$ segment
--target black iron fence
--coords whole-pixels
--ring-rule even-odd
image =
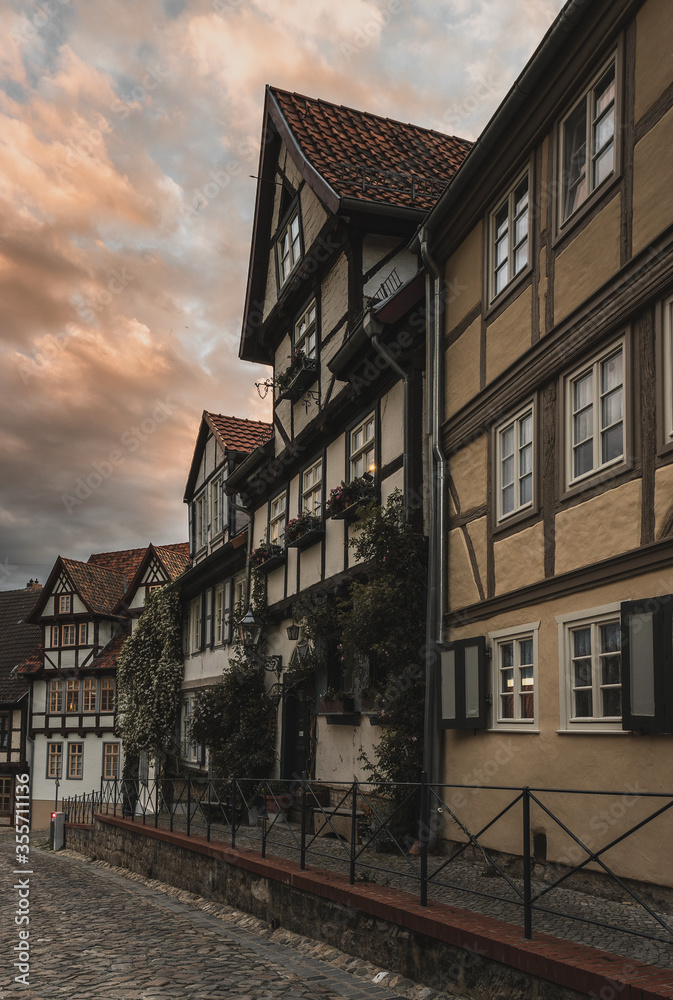
[[[263,858],[269,849],[279,855],[298,858],[302,870],[309,862],[347,871],[351,882],[376,878],[377,872],[392,877],[394,884],[418,893],[422,907],[428,904],[428,893],[451,889],[516,907],[522,915],[525,937],[532,937],[534,914],[549,914],[673,946],[673,919],[656,911],[635,882],[606,861],[606,854],[657,821],[655,841],[671,844],[671,826],[661,826],[673,804],[673,794],[629,790],[617,792],[487,785],[430,785],[425,776],[417,784],[323,783],[303,778],[291,781],[179,778],[143,781],[122,779],[104,780],[99,792],[63,801],[67,823],[92,823],[94,813],[124,817],[135,823],[181,831],[187,834],[259,849]],[[585,870],[601,874],[608,884],[617,886],[622,899],[648,916],[647,924],[616,925],[585,912],[569,912],[554,905],[554,891]],[[550,860],[544,883],[533,875],[536,863],[546,861],[536,833],[541,821],[567,845]],[[468,858],[498,880],[494,891],[485,890],[483,880],[456,879],[456,872]],[[596,835],[608,833],[626,817],[634,821],[598,847]],[[497,801],[490,819],[474,820],[490,808],[485,795]],[[494,830],[499,823],[506,843],[515,847],[505,853]],[[609,809],[597,809],[595,803],[609,797],[614,801]],[[579,816],[582,832],[576,832]]]

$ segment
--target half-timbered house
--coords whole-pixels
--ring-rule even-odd
[[[34,742],[31,788],[33,828],[45,828],[57,799],[98,790],[102,777],[113,778],[121,776],[121,742],[115,731],[116,663],[124,641],[142,609],[148,591],[173,581],[188,566],[188,544],[182,544],[94,554],[86,563],[59,556],[28,619],[40,627],[42,644],[39,654],[24,661],[19,670],[31,686],[29,736]]]
[[[430,343],[438,346],[432,389],[436,401],[433,548],[439,554],[430,579],[439,598],[432,641],[441,641],[441,704],[428,733],[434,778],[473,784],[670,791],[673,720],[672,642],[673,572],[673,191],[669,170],[673,131],[673,20],[667,0],[570,0],[433,210],[419,239],[431,277]],[[664,823],[655,823],[610,853],[622,874],[673,885],[673,866]],[[608,839],[607,801],[578,796],[564,801],[567,823],[594,848]],[[560,862],[575,857],[578,847],[541,810],[535,820],[540,855]],[[497,812],[493,797],[468,793],[472,829],[478,829]],[[520,828],[504,820],[483,841],[519,853]],[[615,807],[635,822],[656,806],[636,794]]]
[[[355,570],[349,504],[367,496],[384,502],[394,489],[403,489],[422,519],[422,383],[424,336],[423,280],[418,253],[409,251],[408,241],[470,148],[465,140],[267,87],[249,272],[240,353],[241,359],[272,366],[272,375],[257,387],[273,397],[273,440],[257,448],[227,480],[227,492],[242,494],[251,510],[252,561],[266,578],[267,654],[281,657],[284,670],[298,653],[297,641],[287,633],[298,597],[309,594],[331,598]],[[326,650],[314,687],[282,686],[277,747],[281,777],[290,777],[304,770],[334,780],[360,774],[359,751],[370,752],[378,732],[362,709],[359,690],[348,715],[315,715],[321,690],[353,687],[353,678],[342,675],[337,650]],[[329,497],[343,485],[340,501]]]
[[[198,692],[212,686],[228,667],[233,633],[234,608],[242,608],[245,593],[248,514],[236,496],[230,498],[225,491],[226,481],[233,469],[259,447],[264,447],[272,436],[272,427],[269,423],[203,412],[184,497],[189,516],[191,567],[180,580],[183,607],[184,673],[180,728],[180,743],[183,762],[188,770],[202,770],[206,765],[205,749],[191,739],[191,723],[195,698]]]

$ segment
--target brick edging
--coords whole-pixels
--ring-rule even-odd
[[[276,857],[261,858],[260,854],[250,849],[234,849],[222,843],[207,842],[206,838],[143,825],[118,817],[95,814],[95,821],[142,835],[237,867],[262,877],[329,900],[453,946],[465,949],[482,958],[489,959],[580,993],[617,997],[621,1000],[654,1000],[658,998],[673,998],[673,971],[618,956],[602,950],[536,932],[531,941],[525,939],[521,928],[498,919],[437,902],[422,907],[407,894],[396,889],[372,884],[350,885],[347,876],[317,868],[302,871],[298,862]]]

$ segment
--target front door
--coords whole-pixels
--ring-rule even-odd
[[[281,755],[281,778],[289,780],[299,778],[304,771],[311,777],[313,765],[311,749],[312,739],[313,711],[312,713],[313,693],[304,687],[293,687],[286,691],[283,708],[282,750]]]

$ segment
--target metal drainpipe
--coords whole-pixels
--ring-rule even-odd
[[[411,400],[410,393],[410,374],[404,371],[381,343],[378,338],[378,334],[383,331],[383,325],[373,317],[370,309],[363,320],[363,330],[379,355],[383,358],[393,371],[402,378],[404,389],[404,418],[403,422],[404,432],[403,477],[404,509],[404,521],[409,522],[409,508],[413,486],[411,482],[411,464],[410,460],[413,443],[411,439],[411,424],[409,418]]]
[[[438,725],[438,709],[439,685],[438,658],[435,654],[436,643],[442,639],[442,617],[444,606],[444,581],[445,547],[448,543],[445,533],[444,493],[445,485],[445,458],[441,445],[440,435],[443,395],[442,390],[441,323],[443,312],[443,299],[441,291],[441,273],[428,248],[428,232],[424,226],[420,234],[420,248],[423,261],[429,273],[426,279],[426,299],[428,306],[426,321],[426,382],[428,394],[426,417],[431,471],[427,618],[426,637],[427,642],[424,765],[430,784],[437,784],[439,777],[439,751],[440,733]]]

